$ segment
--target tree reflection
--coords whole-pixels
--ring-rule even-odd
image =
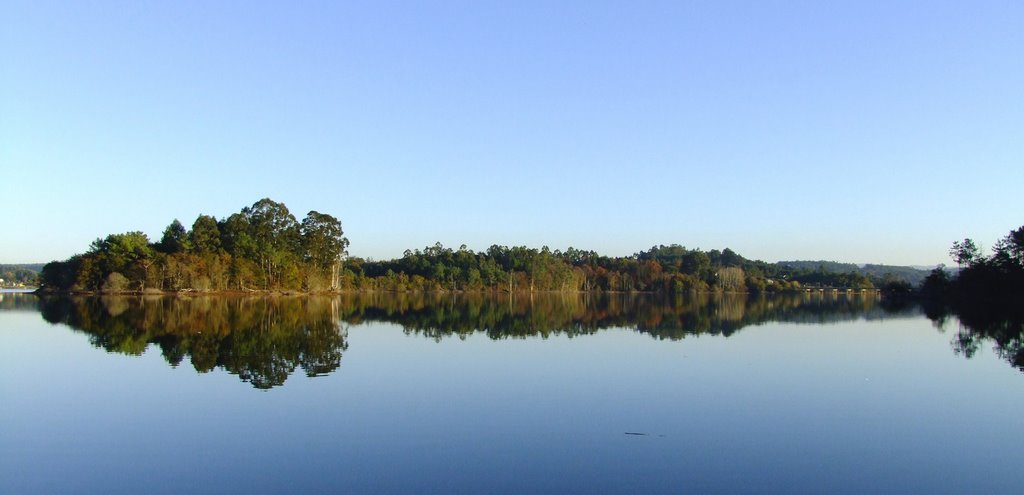
[[[35,302],[46,321],[66,324],[89,335],[91,343],[110,352],[139,355],[153,344],[172,367],[188,361],[197,372],[206,373],[220,367],[262,390],[283,384],[298,368],[309,377],[329,374],[339,368],[343,352],[347,350],[346,326],[378,321],[400,325],[407,334],[425,337],[436,341],[479,334],[495,340],[590,335],[609,328],[626,328],[660,340],[678,340],[701,335],[729,336],[747,326],[772,321],[815,324],[918,314],[916,307],[887,307],[874,295],[837,295],[810,293],[779,296],[708,295],[668,296],[625,294],[582,294],[550,293],[508,297],[484,294],[356,293],[339,296],[210,297],[124,296],[69,298],[42,297]]]
[[[939,329],[944,329],[951,317],[955,317],[959,322],[959,327],[951,342],[954,352],[968,359],[972,358],[982,346],[989,342],[994,343],[994,353],[1024,373],[1024,308],[1005,305],[998,302],[973,301],[968,304],[959,304],[954,307],[930,302],[924,305],[925,314]]]
[[[563,293],[496,297],[478,294],[451,295],[414,293],[403,294],[370,293],[341,296],[342,319],[352,324],[373,321],[400,324],[408,334],[422,335],[435,340],[451,337],[464,338],[479,331],[494,339],[589,335],[606,328],[628,328],[658,339],[679,340],[688,336],[705,334],[729,336],[744,327],[770,321],[819,324],[864,318],[875,319],[901,314],[916,314],[916,307],[890,307],[882,305],[876,295],[859,295],[807,293],[778,296],[762,296],[697,294],[686,296],[668,296],[649,294],[569,294]]]
[[[18,311],[33,312],[38,311],[38,299],[34,294],[27,292],[13,292],[0,291],[0,311]]]
[[[142,354],[150,344],[155,344],[171,366],[177,366],[187,357],[196,371],[204,373],[220,367],[261,389],[281,385],[298,368],[311,377],[330,373],[339,367],[343,351],[347,349],[346,334],[337,317],[337,300],[330,298],[306,297],[248,298],[216,297],[181,298],[157,297],[42,298],[40,306],[44,319],[52,323],[63,323],[89,334],[92,344],[108,351],[132,355]]]

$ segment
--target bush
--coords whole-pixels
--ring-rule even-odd
[[[111,272],[106,278],[103,284],[102,289],[103,292],[122,292],[128,289],[129,280],[125,276],[118,272]]]

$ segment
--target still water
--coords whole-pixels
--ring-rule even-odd
[[[649,297],[561,295],[504,297],[371,295],[261,298],[201,297],[38,298],[30,294],[0,294],[0,493],[280,493],[284,492],[437,493],[1001,493],[1018,492],[1024,423],[1024,376],[1019,368],[1022,342],[973,333],[953,317],[935,324],[918,307],[885,305],[874,296],[706,297],[663,299]]]

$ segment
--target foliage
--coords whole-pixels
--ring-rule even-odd
[[[990,256],[982,255],[975,242],[969,238],[955,242],[950,250],[950,256],[962,267],[955,276],[951,276],[943,270],[937,269],[930,274],[922,285],[922,293],[930,298],[950,305],[955,309],[983,304],[989,306],[995,304],[1010,307],[1019,307],[1024,299],[1024,226],[1010,232],[1003,238],[997,241]]]
[[[686,248],[676,244],[655,246],[648,250],[624,257],[610,257],[572,247],[564,251],[516,246],[512,247],[493,245],[483,252],[474,252],[462,246],[456,251],[438,243],[420,250],[407,250],[401,259],[381,261],[351,260],[362,269],[356,288],[401,291],[440,290],[459,291],[494,290],[506,292],[543,291],[656,292],[674,294],[694,292],[787,292],[809,287],[870,288],[883,283],[886,279],[874,279],[855,273],[833,273],[821,267],[815,270],[803,270],[746,259],[730,249],[705,251]]]
[[[859,265],[851,263],[841,263],[833,261],[780,261],[776,265],[799,279],[804,278],[818,272],[849,275],[854,274],[868,278],[874,286],[879,287],[889,283],[903,281],[915,286],[919,285],[928,274],[928,270],[907,266],[901,266],[877,264],[869,264]]]
[[[925,298],[927,316],[941,328],[949,316],[956,316],[961,324],[953,342],[956,352],[969,358],[987,341],[994,342],[997,354],[1024,372],[1024,226],[1009,232],[1005,237],[997,241],[990,256],[984,256],[972,239],[954,242],[949,254],[962,267],[956,275],[950,275],[945,269],[937,268],[925,279],[920,291]]]
[[[300,224],[283,204],[265,198],[219,222],[212,216],[200,215],[188,230],[177,218],[166,227],[160,240],[153,244],[143,232],[112,234],[93,242],[88,252],[42,266],[41,278],[44,288],[61,291],[106,292],[144,291],[148,288],[167,291],[192,290],[262,289],[295,290],[314,288],[337,288],[341,260],[348,242],[343,235],[341,224],[335,217],[314,211]],[[325,287],[320,280],[333,280]]]
[[[0,264],[0,279],[2,279],[0,286],[36,286],[39,282],[39,274],[43,266],[42,264]]]
[[[346,258],[348,243],[337,217],[311,210],[301,222],[281,203],[265,198],[221,220],[201,214],[188,230],[177,218],[168,225],[158,242],[152,244],[142,232],[117,233],[95,241],[87,253],[46,265],[41,276],[45,288],[62,291],[143,291],[147,288],[168,291],[280,290],[297,291],[463,291],[656,292],[674,295],[695,292],[741,292],[766,293],[795,291],[812,288],[867,289],[906,279],[888,271],[884,276],[870,276],[854,266],[820,263],[815,266],[749,260],[730,249],[703,251],[677,245],[658,245],[630,256],[612,257],[571,247],[565,250],[493,245],[479,253],[461,246],[456,250],[439,244],[405,252],[401,258],[382,261]],[[111,283],[110,274],[117,272],[126,279]]]

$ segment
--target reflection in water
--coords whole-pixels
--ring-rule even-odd
[[[339,367],[343,351],[347,349],[346,333],[339,324],[337,299],[312,297],[292,298],[251,298],[215,297],[181,298],[157,297],[41,298],[40,309],[45,320],[52,323],[63,323],[89,334],[92,344],[108,351],[134,355],[142,354],[151,343],[159,346],[164,357],[174,367],[188,357],[193,367],[201,373],[220,367],[261,389],[280,385],[299,367],[310,377],[330,373]]]
[[[646,294],[550,294],[513,297],[495,297],[477,294],[451,295],[412,293],[408,294],[357,294],[342,296],[342,312],[349,323],[368,321],[398,323],[408,332],[439,340],[450,335],[462,338],[477,332],[483,332],[493,339],[584,335],[608,328],[629,328],[659,339],[679,340],[691,335],[707,334],[728,336],[746,326],[772,321],[820,324],[861,318],[872,319],[901,314],[908,316],[917,315],[916,308],[908,307],[895,308],[883,307],[877,296],[803,294],[769,297],[762,296],[697,294],[686,297],[668,297]]]
[[[139,355],[152,343],[158,346],[166,360],[175,367],[187,358],[199,373],[220,367],[261,389],[283,384],[290,374],[300,367],[308,377],[326,374],[336,370],[347,347],[345,326],[371,322],[400,324],[408,335],[420,335],[437,341],[449,337],[463,338],[479,332],[492,339],[589,335],[608,328],[629,328],[657,339],[677,340],[696,335],[731,335],[744,327],[771,321],[819,324],[842,321],[918,315],[917,307],[885,307],[877,296],[803,294],[772,297],[748,297],[741,295],[694,295],[687,297],[614,294],[539,294],[514,297],[483,295],[361,293],[327,297],[132,296],[66,298],[7,295],[0,303],[7,310],[38,308],[47,322],[62,323],[88,334],[93,344],[110,352]]]
[[[951,316],[955,316],[960,324],[958,330],[951,343],[955,352],[969,359],[988,341],[994,342],[994,350],[999,357],[1024,372],[1024,307],[1007,307],[1001,304],[987,304],[976,301],[970,304],[962,304],[954,309],[941,304],[924,304],[925,314],[938,328],[943,329]]]
[[[38,307],[37,298],[29,291],[2,289],[0,292],[0,311],[19,311],[34,312],[38,311]]]

